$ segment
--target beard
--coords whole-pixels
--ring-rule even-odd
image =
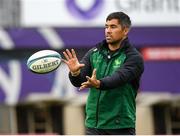
[[[114,45],[120,44],[121,42],[124,38],[122,38],[118,40],[114,40],[110,38],[106,38],[106,42],[109,44]]]

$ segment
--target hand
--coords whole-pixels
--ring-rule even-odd
[[[79,71],[80,74],[80,69],[85,66],[84,64],[80,64],[76,56],[76,54],[74,50],[75,49],[71,49],[71,53],[67,48],[66,51],[63,52],[64,55],[66,59],[67,60],[63,59],[61,60],[66,63],[69,68],[70,72],[73,73],[77,73]]]
[[[98,88],[100,87],[100,82],[101,81],[97,80],[96,75],[96,69],[94,69],[91,77],[86,76],[87,80],[87,81],[82,83],[80,88],[78,89],[81,90],[87,88],[93,87]]]

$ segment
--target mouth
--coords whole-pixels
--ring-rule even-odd
[[[106,40],[109,40],[113,38],[110,36],[106,36]]]
[[[110,37],[109,38],[113,36],[110,35],[106,35],[106,37]]]

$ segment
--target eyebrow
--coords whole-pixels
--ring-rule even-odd
[[[111,25],[105,24],[105,26],[119,26],[115,24],[109,24]]]

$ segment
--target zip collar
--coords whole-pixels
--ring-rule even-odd
[[[100,53],[104,54],[102,55],[104,56],[109,59],[110,59],[115,56],[117,55],[125,49],[130,47],[128,46],[130,46],[128,37],[126,37],[121,43],[121,45],[119,49],[112,55],[110,55],[109,51],[110,51],[108,46],[108,42],[107,44],[106,40],[104,40],[101,42],[97,44],[97,48],[100,52]]]

